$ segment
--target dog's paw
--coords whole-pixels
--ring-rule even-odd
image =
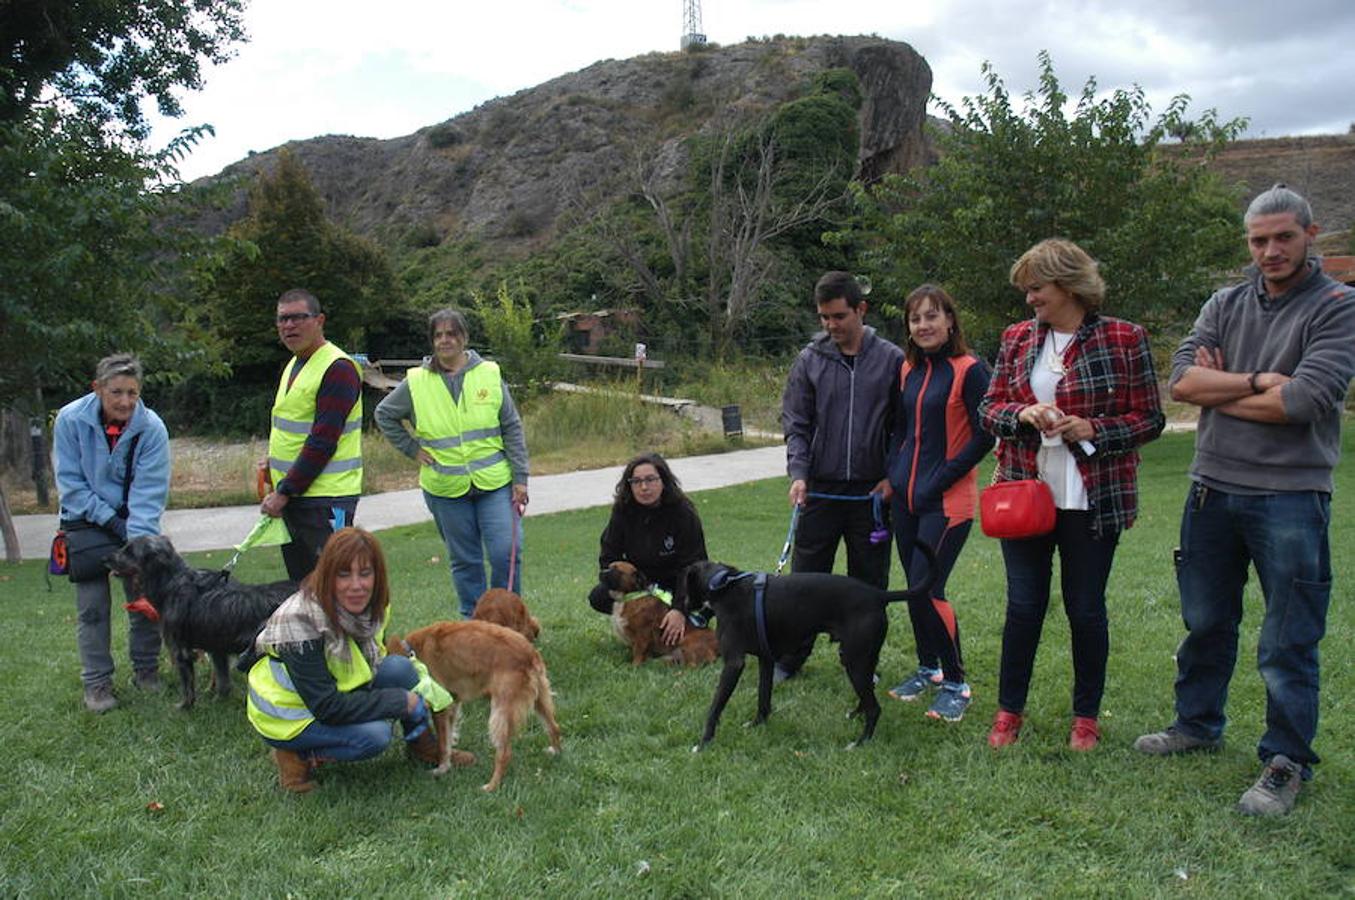
[[[690,752],[694,753],[700,753],[706,746],[704,742],[698,742],[692,746]]]
[[[554,756],[560,753],[560,750],[555,747],[551,746],[547,746],[544,751],[546,754]]]
[[[431,770],[430,771],[431,776],[436,777],[446,774],[450,769],[450,764],[441,764]]]

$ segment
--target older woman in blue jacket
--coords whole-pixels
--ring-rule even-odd
[[[55,471],[60,500],[60,519],[65,530],[98,526],[119,539],[158,534],[171,478],[168,433],[161,419],[140,400],[142,366],[131,354],[117,354],[99,361],[91,391],[60,409],[54,427]],[[108,573],[102,572],[95,578],[76,582],[77,642],[81,660],[85,708],[100,714],[118,705],[113,690],[114,664],[110,648],[111,599]],[[157,626],[139,613],[129,614],[129,651],[137,688],[159,690],[158,659],[161,642]]]

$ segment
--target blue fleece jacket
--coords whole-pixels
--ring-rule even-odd
[[[92,392],[64,406],[59,412],[54,427],[55,472],[63,521],[82,520],[120,530],[113,521],[122,502],[128,452],[133,438],[140,433],[133,462],[133,478],[128,500],[129,514],[125,524],[125,537],[160,534],[160,520],[167,498],[171,468],[167,429],[158,415],[139,401],[121,438],[110,453],[100,417],[101,404],[98,396]]]

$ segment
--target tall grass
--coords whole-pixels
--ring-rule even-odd
[[[565,753],[552,759],[536,722],[524,728],[503,788],[489,796],[477,790],[489,773],[484,707],[474,707],[462,741],[480,760],[435,781],[393,749],[376,760],[324,769],[319,791],[301,798],[282,794],[261,744],[245,721],[242,697],[203,698],[190,714],[175,711],[170,696],[137,694],[126,686],[125,627],[114,628],[121,708],[98,718],[82,712],[73,635],[73,590],[63,582],[46,594],[37,562],[3,569],[0,594],[9,618],[7,649],[0,657],[1,738],[9,763],[0,770],[0,895],[449,896],[1088,896],[1294,897],[1351,896],[1355,882],[1355,672],[1344,657],[1355,636],[1355,559],[1339,551],[1355,540],[1355,463],[1343,465],[1333,507],[1336,584],[1325,645],[1319,766],[1292,816],[1279,820],[1244,819],[1230,808],[1259,770],[1253,746],[1264,728],[1263,689],[1253,663],[1260,596],[1249,584],[1245,636],[1230,700],[1228,743],[1219,753],[1160,761],[1131,751],[1133,737],[1170,721],[1174,648],[1182,632],[1171,565],[1190,449],[1190,436],[1168,436],[1145,449],[1141,522],[1121,541],[1109,588],[1112,640],[1102,748],[1085,755],[1066,751],[1071,677],[1067,624],[1055,601],[1045,628],[1021,742],[996,754],[983,741],[994,710],[1003,607],[1003,572],[998,545],[975,532],[950,582],[976,700],[964,723],[943,724],[888,698],[875,741],[852,751],[843,748],[860,728],[843,717],[855,702],[831,647],[821,640],[802,677],[777,687],[769,724],[744,729],[756,703],[752,662],[708,751],[691,754],[716,680],[716,669],[674,670],[656,662],[637,669],[584,598],[593,581],[604,508],[527,518],[523,589],[544,630],[540,644],[557,696]],[[713,556],[751,568],[772,566],[786,529],[783,480],[694,494]],[[454,616],[455,603],[432,525],[393,529],[381,535],[391,563],[395,631]],[[906,611],[896,607],[880,668],[882,689],[915,665]],[[247,553],[238,572],[249,581],[281,576],[276,550]],[[225,555],[194,554],[199,565],[219,566]]]

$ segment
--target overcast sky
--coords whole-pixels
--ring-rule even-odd
[[[1132,2],[1060,0],[703,0],[702,29],[712,42],[731,44],[760,35],[873,34],[909,43],[927,59],[934,74],[933,92],[952,102],[983,91],[979,64],[990,59],[1014,96],[1033,88],[1039,49],[1049,50],[1064,90],[1075,97],[1092,74],[1103,89],[1141,85],[1158,112],[1175,93],[1191,94],[1193,115],[1214,106],[1222,118],[1248,117],[1250,137],[1347,132],[1355,118],[1355,0],[1316,0],[1291,6],[1258,0],[1139,0]],[[254,151],[327,133],[392,138],[444,120],[496,96],[506,95],[602,60],[677,49],[683,23],[683,0],[385,0],[252,0],[246,17],[250,40],[230,63],[207,71],[205,90],[185,96],[186,117],[156,126],[157,144],[189,124],[209,123],[217,129],[180,166],[185,179],[211,174]]]

